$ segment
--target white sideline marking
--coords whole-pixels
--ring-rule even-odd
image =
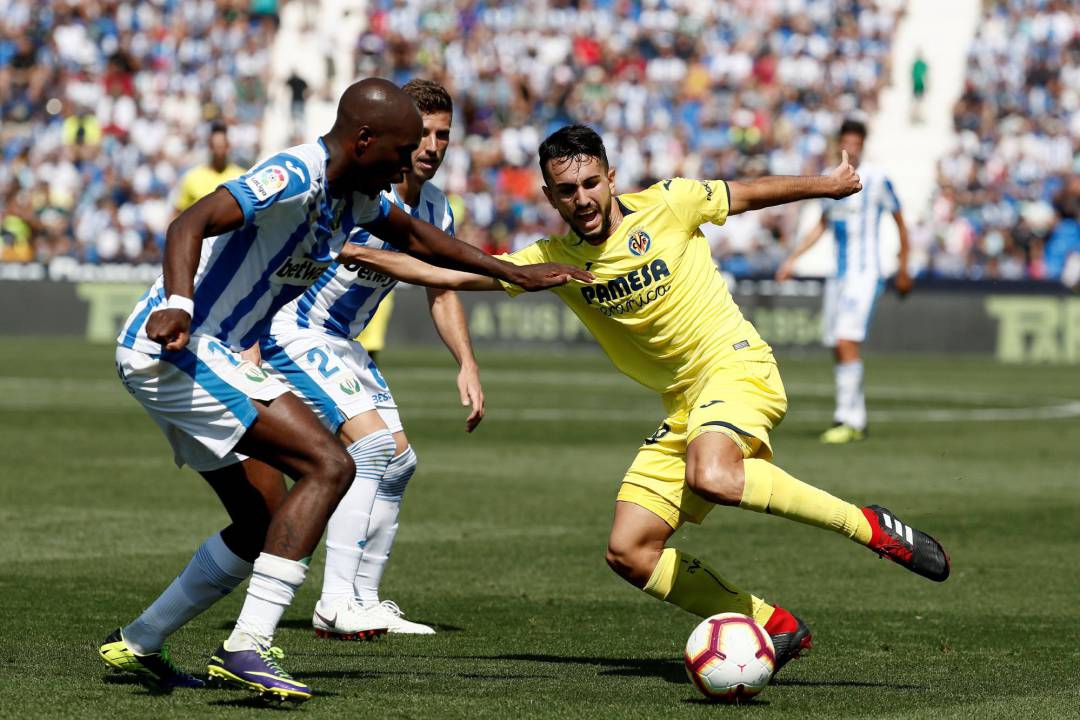
[[[117,380],[110,378],[80,379],[0,376],[0,409],[13,410],[75,409],[106,413],[134,411],[139,405],[128,396]],[[1047,400],[1047,404],[1016,407],[926,408],[870,410],[870,423],[1043,421],[1080,417],[1080,399]],[[643,394],[641,407],[620,408],[617,413],[585,408],[515,408],[488,406],[488,421],[546,422],[603,421],[640,425],[658,424],[663,418],[663,409],[659,402],[648,404],[648,396]],[[520,386],[523,379],[534,384],[552,384],[566,386],[626,386],[633,383],[615,372],[522,372],[503,370],[480,371],[484,383],[512,382]],[[874,387],[866,392],[870,399],[949,400],[974,404],[1007,402],[1012,398],[975,391],[935,392],[916,388]],[[465,415],[447,401],[447,407],[423,407],[406,401],[401,408],[403,419],[462,420]],[[405,368],[391,373],[391,386],[395,379],[437,380],[452,388],[454,373],[451,368]],[[793,384],[788,386],[789,397],[833,397],[834,386],[823,384]],[[833,415],[827,411],[796,411],[788,414],[788,422],[830,422]]]

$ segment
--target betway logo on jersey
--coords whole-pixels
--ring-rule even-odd
[[[358,263],[346,263],[342,267],[347,271],[356,273],[356,280],[377,286],[387,287],[397,282],[396,280],[382,273],[366,267]]]
[[[272,276],[272,281],[282,284],[298,286],[310,286],[323,272],[330,265],[329,261],[322,262],[307,258],[287,258],[284,262]]]
[[[664,284],[661,279],[671,277],[668,267],[662,259],[656,259],[620,277],[615,278],[607,282],[599,282],[579,288],[583,297],[588,305],[597,304],[602,313],[609,316],[625,314],[642,308],[666,294],[670,286],[670,282]]]

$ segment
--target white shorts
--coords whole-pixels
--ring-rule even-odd
[[[175,461],[178,466],[188,465],[196,471],[210,471],[239,462],[243,457],[231,452],[258,415],[252,400],[270,401],[288,392],[288,388],[251,363],[242,359],[213,337],[194,334],[185,349],[157,357],[119,346],[115,355],[118,374],[126,388],[143,406],[165,435],[173,449]]]
[[[884,281],[875,275],[848,275],[840,278],[830,278],[825,282],[823,304],[823,343],[830,347],[835,346],[838,340],[844,340],[861,343],[866,339],[877,301],[884,287]]]
[[[330,430],[335,433],[346,420],[373,409],[377,411],[390,432],[400,432],[402,427],[396,403],[385,380],[367,352],[359,343],[315,330],[300,330],[288,334],[268,336],[261,343],[263,366],[273,377],[282,381],[310,407]]]

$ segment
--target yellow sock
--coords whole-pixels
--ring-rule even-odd
[[[795,478],[770,462],[760,459],[746,459],[744,463],[744,488],[739,507],[782,517],[840,533],[864,545],[868,544],[871,538],[872,528],[859,508]]]
[[[703,617],[725,612],[736,612],[751,616],[763,627],[772,614],[774,607],[760,599],[735,587],[721,577],[710,567],[694,557],[673,548],[666,548],[643,590],[649,595],[673,604],[693,614]]]

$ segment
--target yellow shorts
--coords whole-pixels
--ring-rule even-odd
[[[784,418],[787,407],[786,395],[776,363],[765,361],[741,361],[710,377],[692,399],[683,396],[669,408],[671,414],[640,448],[620,487],[617,500],[634,503],[652,512],[676,529],[684,522],[700,523],[714,505],[692,492],[685,482],[686,456],[689,443],[704,432],[719,432],[729,437],[741,448],[744,458],[754,457],[771,460],[773,454],[768,433]]]

